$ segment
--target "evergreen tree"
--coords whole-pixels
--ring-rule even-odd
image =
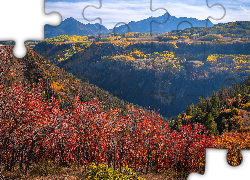
[[[192,116],[193,114],[193,108],[191,107],[195,107],[194,106],[193,102],[190,106],[189,104],[186,110],[186,115],[188,115]]]
[[[217,124],[214,120],[214,118],[212,114],[213,113],[209,113],[206,118],[205,121],[205,126],[207,129],[208,130],[212,133],[216,135],[220,134],[219,133],[218,129],[217,128]]]
[[[193,121],[199,123],[204,124],[203,115],[202,109],[198,107],[196,108],[195,109],[195,113],[194,114]]]

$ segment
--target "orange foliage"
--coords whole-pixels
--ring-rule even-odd
[[[248,132],[240,133],[236,131],[233,131],[224,133],[220,136],[219,135],[215,141],[215,148],[222,149],[228,149],[228,154],[227,159],[229,164],[233,166],[236,166],[240,164],[242,160],[242,155],[241,157],[240,150],[243,149],[249,149],[250,145],[250,133]]]
[[[64,85],[56,81],[55,81],[51,83],[52,88],[56,91],[64,91],[65,89],[64,90]]]

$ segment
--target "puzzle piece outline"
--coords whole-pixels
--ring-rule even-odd
[[[205,172],[206,173],[202,174],[195,172],[193,172],[189,174],[187,180],[199,180],[203,179],[205,180],[212,179],[216,180],[223,179],[233,180],[240,177],[245,179],[248,174],[247,164],[249,164],[250,156],[250,151],[248,150],[241,150],[240,154],[243,154],[243,160],[240,165],[236,166],[232,166],[228,164],[227,159],[227,149],[215,149],[207,148],[206,151]]]
[[[54,11],[47,14],[43,11],[45,10],[37,6],[43,4],[43,7],[45,7],[45,0],[39,0],[39,3],[31,0],[20,1],[16,0],[10,0],[4,5],[7,6],[12,6],[12,11],[8,11],[11,12],[15,11],[14,12],[20,15],[15,17],[16,20],[17,18],[16,24],[12,24],[8,26],[3,26],[1,30],[1,37],[2,41],[13,41],[14,43],[14,47],[13,52],[14,56],[18,58],[22,58],[26,55],[27,51],[25,44],[27,41],[36,39],[37,40],[44,40],[44,29],[43,27],[38,29],[38,23],[45,25],[48,24],[55,26],[59,25],[61,23],[62,19],[60,14]],[[13,17],[12,17],[7,13],[8,14],[4,14],[2,20],[4,20],[13,21]],[[33,21],[33,28],[25,29],[27,21]],[[29,36],[27,36],[23,37],[23,33],[20,32],[25,30],[29,32]],[[41,23],[40,21],[36,21],[36,18],[40,18],[38,17],[42,17],[43,22]],[[20,9],[23,5],[24,9]],[[32,17],[28,13],[32,13]],[[18,27],[18,30],[16,30],[16,27]],[[40,33],[41,29],[43,31]],[[59,18],[60,15],[60,20],[57,18]],[[31,6],[32,8],[29,7]]]
[[[162,24],[168,21],[168,20],[170,16],[168,12],[165,8],[161,7],[159,7],[155,9],[153,9],[153,2],[154,1],[150,0],[150,8],[149,8],[151,12],[154,12],[161,9],[168,13],[168,15],[167,19],[163,22],[158,22],[154,20],[153,19],[150,23],[150,36],[152,36],[152,24],[155,23]],[[99,21],[101,25],[102,21],[100,17],[96,17],[95,19],[91,19],[91,20],[85,17],[84,13],[87,8],[90,8],[101,9],[102,5],[102,1],[100,0],[99,1],[99,7],[92,5],[87,5],[83,10],[82,14],[85,20],[92,22],[91,21],[99,20]],[[224,7],[220,4],[214,4],[210,6],[208,3],[208,0],[206,0],[206,4],[208,8],[212,8],[215,6],[220,6],[223,8],[224,12],[224,14],[219,18],[213,18],[212,16],[208,16],[207,20],[210,18],[217,20],[221,19],[226,15],[226,11]],[[165,96],[165,94],[153,93],[153,90],[152,93],[137,93],[136,90],[138,86],[138,83],[135,88],[134,86],[134,93],[140,95],[148,95],[152,97],[156,95]],[[204,95],[202,94],[197,95],[191,94],[187,94],[185,98],[188,104],[189,104],[187,97],[190,96],[194,96],[201,97],[199,96],[205,97],[205,88],[204,90]],[[172,94],[170,94],[166,96],[169,96],[174,97],[173,108],[176,113],[178,114],[181,113],[177,111],[174,105],[176,101],[176,95]],[[113,29],[113,33],[115,33],[115,28],[120,24],[124,24],[127,26],[128,30],[128,32],[130,32],[130,28],[127,24],[123,22],[118,22]],[[178,24],[177,29],[178,30],[179,25],[182,23],[187,22],[193,27],[191,23],[187,21],[183,21]],[[151,55],[153,51],[153,42],[151,42]],[[206,44],[204,44],[204,57],[205,59]],[[122,84],[124,80],[122,80],[121,85],[121,86],[124,91],[123,85],[124,84]],[[98,52],[99,61],[101,61],[100,55]],[[108,74],[111,74],[115,71],[116,67],[114,67],[114,71],[113,71]],[[151,64],[154,64],[154,58],[152,58],[153,63]],[[169,80],[164,80],[164,82],[167,82]],[[98,79],[99,77],[99,70],[98,72]],[[128,77],[126,76],[123,78],[125,79]],[[209,21],[206,21],[206,25],[207,27],[207,22]],[[152,84],[152,87],[154,87],[154,84]],[[186,68],[189,73],[190,71]],[[113,94],[116,95],[120,95],[118,94]],[[195,74],[197,73],[192,73]]]

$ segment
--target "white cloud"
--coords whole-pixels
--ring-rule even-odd
[[[138,21],[152,16],[156,17],[164,14],[166,12],[163,10],[158,10],[153,13],[150,9],[150,1],[148,0],[121,1],[107,0],[103,0],[101,9],[90,8],[86,8],[85,15],[87,19],[92,20],[98,17],[102,18],[102,24],[108,28],[113,28],[117,23],[122,22],[127,23],[131,21]],[[209,15],[217,19],[223,16],[224,12],[222,7],[216,6],[212,8],[208,8],[205,1],[192,0],[185,2],[185,4],[183,0],[173,0],[167,1],[157,0],[153,0],[152,7],[154,9],[164,7],[172,15],[178,17],[191,17],[199,19],[206,19]],[[82,13],[83,9],[88,5],[92,4],[98,7],[99,5],[98,1],[92,2],[45,2],[45,12],[47,13],[52,11],[56,11],[60,13],[64,19],[69,17],[73,17],[80,21],[84,23],[88,23],[90,22],[83,19]],[[229,2],[222,2],[221,3],[226,9],[226,15],[223,19],[218,21],[210,19],[213,23],[227,22],[232,21],[249,20],[250,11],[246,11],[243,9],[247,9],[248,2],[246,1],[240,3],[235,1]],[[220,2],[210,0],[209,3],[210,6],[216,3],[220,3]],[[98,19],[97,21],[91,22],[89,23],[99,23]]]

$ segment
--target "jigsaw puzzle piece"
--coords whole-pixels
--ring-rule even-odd
[[[202,81],[205,81],[206,72],[202,67],[198,68],[190,68],[190,64],[194,64],[198,66],[197,63],[202,62],[201,63],[206,60],[205,58],[206,48],[206,44],[204,44],[203,53],[203,55],[199,56],[203,58],[202,59],[198,59],[195,57],[188,57],[186,61],[185,67],[187,72],[190,76],[190,78],[197,79],[202,79],[199,85],[202,84],[203,90],[195,91],[192,92],[197,92],[197,94],[188,94],[188,92],[185,93],[184,98],[182,98],[184,92],[179,92],[182,90],[177,90],[175,95],[174,96],[175,98],[173,102],[173,108],[176,113],[177,114],[181,113],[181,111],[185,105],[190,105],[189,101],[188,103],[188,98],[192,99],[196,98],[198,100],[199,97],[205,97],[205,82]],[[182,35],[179,33],[179,29],[182,29],[183,24],[187,24],[191,27],[191,31],[193,26],[191,22],[187,21],[182,21],[176,26],[178,36],[180,37]],[[152,42],[151,45],[151,54],[156,51],[156,52],[160,50],[159,49],[156,44]],[[151,25],[151,35],[153,31],[153,27],[152,25],[153,23],[157,23],[162,24],[166,22],[157,22],[153,20],[150,25]],[[174,41],[172,42],[174,46],[177,46],[172,49],[166,49],[174,52],[174,48],[178,48],[178,45],[175,44],[179,42],[178,41]],[[222,6],[224,10],[226,9],[221,5],[217,4],[216,4],[209,6],[207,1],[207,5],[210,9],[211,8],[215,6]],[[157,61],[155,56],[152,59],[152,64],[153,64]],[[151,0],[151,4],[150,8],[152,12],[152,2]],[[193,33],[189,34],[189,39],[191,39],[191,34]],[[224,13],[222,17],[219,18],[223,18],[225,14],[225,11]],[[184,106],[181,109],[180,104]],[[183,101],[183,104],[178,102]],[[189,90],[191,88],[185,87]],[[203,93],[198,93],[198,92],[202,92]],[[186,42],[184,43],[188,43],[190,42]],[[197,87],[197,83],[196,86],[194,87]],[[197,59],[196,60],[196,61],[193,60]]]
[[[85,14],[88,14],[84,12],[89,8],[101,9],[102,7],[102,0],[99,0],[99,6],[92,5],[88,5],[85,7],[84,8],[82,12],[82,15],[85,20],[90,22],[94,21],[98,19],[100,24],[102,24],[102,19],[99,17],[94,18],[96,19],[90,19],[85,16]]]
[[[151,0],[150,3],[150,11],[154,13],[158,10],[164,10],[165,14],[162,19],[162,21],[155,21],[153,18],[150,24],[151,28],[150,26],[151,35],[152,35],[153,29],[153,25],[159,23],[157,24],[162,24],[168,20],[169,18],[169,14],[165,8],[161,8],[153,9],[153,1]],[[99,1],[99,6],[89,5],[91,6],[86,6],[83,11],[83,17],[88,21],[94,21],[99,19],[99,22],[102,23],[102,19],[98,17],[94,19],[84,16],[86,15],[88,10],[98,10],[102,10],[102,1]],[[99,79],[99,81],[103,79],[104,76],[100,74],[104,73],[108,74],[110,78],[113,75],[117,76],[114,74],[116,67],[115,63],[108,63],[106,69],[101,72],[98,72],[97,75]],[[155,89],[154,90],[149,92],[141,91],[137,91],[138,95],[147,95],[152,97],[153,96],[163,96],[168,93],[163,92],[161,93]],[[116,33],[116,27],[122,24],[124,24],[127,28],[128,33],[130,31],[129,27],[130,28],[128,24],[119,22],[121,23],[117,23],[113,29],[113,32]],[[105,55],[100,52],[99,54],[98,52],[98,57],[99,57],[97,61],[99,61],[97,66],[99,66],[99,65],[102,60],[102,56]],[[177,27],[177,29],[182,27],[183,24],[187,23],[192,27],[191,23],[186,21],[182,21]],[[181,96],[182,97],[183,97],[183,93],[178,91],[176,96],[179,98],[179,100],[176,101],[179,101]],[[151,50],[151,54],[152,54],[154,50],[158,50],[154,45],[152,42]],[[155,60],[154,56],[151,60],[151,63],[154,68],[155,65]],[[193,74],[198,76],[203,74],[201,73],[203,72],[197,72],[196,70]],[[189,95],[190,97],[192,96],[196,96],[197,98],[202,95],[200,94],[196,94],[198,95]],[[154,83],[150,81],[151,85],[152,88],[156,85]],[[176,97],[170,93],[171,97],[175,97],[175,101],[172,103],[175,104],[176,100]],[[144,83],[139,81],[138,80],[138,85],[142,83]],[[153,77],[151,78],[156,78],[152,73]],[[168,82],[167,80],[161,79],[162,80]],[[99,40],[100,42],[103,40]],[[112,78],[109,79],[112,80]]]
[[[167,93],[162,93],[164,94],[159,93],[159,89],[156,90],[155,88],[159,82],[163,81],[167,81],[164,78],[164,80],[155,76],[155,74],[153,73],[148,73],[148,75],[150,74],[151,77],[148,77],[148,79],[146,83],[144,78],[136,78],[137,82],[137,86],[138,88],[136,92],[137,96],[140,96],[141,102],[140,104],[144,104],[145,107],[149,107],[153,109],[156,107],[155,104],[159,104],[155,98],[156,96],[159,98],[158,101],[172,95],[170,95]],[[153,28],[154,24],[162,24],[169,20],[169,16],[170,18],[168,11],[164,8],[159,8],[153,9],[153,1],[151,0],[149,10],[154,13],[154,12],[159,10],[163,10],[165,14],[162,17],[160,22],[156,21],[153,17],[149,18],[150,22],[148,25],[150,26],[150,37],[147,38],[149,39],[143,38],[138,38],[138,40],[143,41],[147,40],[151,41],[155,39],[156,39],[156,37],[152,35],[153,31]],[[145,53],[151,53],[151,57],[146,60],[147,59],[138,59],[140,65],[141,64],[145,64],[148,68],[152,67],[153,69],[157,68],[155,64],[155,59],[153,51],[153,45],[151,42],[151,46],[148,46],[152,49],[147,49],[148,47],[141,53],[147,54]],[[130,24],[126,25],[129,31],[130,31],[130,26],[128,25]],[[131,52],[135,51],[132,47]],[[143,89],[139,87],[144,87]],[[160,108],[159,106],[156,110]],[[159,81],[158,82],[158,83],[155,82]],[[122,86],[124,86],[123,83]]]
[[[226,8],[221,4],[217,4],[219,3],[215,4],[209,5],[209,0],[206,0],[206,4],[208,8],[213,8],[217,6],[218,8],[218,6],[222,8],[223,10],[223,14],[219,17],[215,18],[217,17],[212,16],[208,16],[207,19],[211,19],[210,18],[214,20],[220,20],[224,18],[226,14]]]
[[[243,157],[243,159],[242,163],[238,166],[231,166],[228,164],[226,156],[227,156],[227,150],[225,149],[206,149],[205,175],[201,175],[196,173],[192,173],[188,176],[187,180],[202,180],[200,179],[207,180],[212,180],[210,179],[217,180],[225,179],[228,180],[243,179],[247,179],[249,178],[249,174],[250,156],[250,151],[248,150],[241,150],[241,153]]]
[[[204,90],[206,90],[207,83],[206,85],[206,78],[209,72],[208,73],[208,69],[201,65],[205,63],[203,62],[206,62],[208,54],[206,54],[207,49],[208,51],[206,43],[203,43],[203,52],[202,50],[203,56],[202,54],[199,58],[195,57],[188,57],[186,60],[185,64],[185,68],[187,72],[190,76],[190,78],[196,79],[200,81],[200,84],[203,90],[201,91],[191,91],[194,92],[201,92],[203,93],[191,94],[187,94],[185,97],[186,101],[188,105],[191,105],[190,101],[198,103],[197,102],[199,101],[197,101],[200,97],[205,98],[206,93],[210,93],[208,94],[212,93]],[[208,23],[207,25],[209,19],[218,20],[219,20],[223,19],[226,13],[226,10],[224,6],[220,4],[216,4],[210,5],[209,4],[208,0],[206,0],[206,4],[208,8],[212,8],[217,6],[221,7],[223,9],[223,13],[221,17],[218,17],[208,16],[207,19],[206,27],[208,27]],[[183,23],[188,23],[191,25],[189,26],[193,27],[191,23],[187,21],[184,21],[180,23],[179,22],[178,27]],[[174,103],[174,109],[177,110],[178,108],[179,107],[175,105],[176,100]],[[181,35],[179,32],[179,28],[176,29],[178,29],[177,32],[179,36]],[[207,32],[203,35],[205,36],[207,34],[211,32]],[[196,42],[194,38],[193,40],[192,40],[194,44]],[[192,31],[191,34],[189,35],[190,37],[192,33]],[[191,32],[192,30],[192,28],[191,27]],[[191,37],[188,38],[191,39]]]
[[[156,108],[154,109],[164,116],[166,116],[174,113],[173,112],[177,113],[176,114],[176,116],[178,112],[174,109],[174,103],[176,100],[176,96],[171,90],[170,86],[171,82],[169,81],[170,79],[170,77],[166,78],[155,78],[152,84],[153,84],[152,95],[152,101],[151,106]]]
[[[118,27],[122,23],[126,25],[127,25],[127,22],[133,21],[130,23],[133,23],[134,19],[128,19],[131,18],[131,10],[127,12],[128,11],[120,11],[120,9],[124,9],[131,6],[131,4],[122,2],[119,4],[117,3],[114,7],[114,4],[107,1],[108,2],[101,0],[99,2],[99,6],[89,5],[85,7],[83,11],[83,15],[84,19],[90,22],[92,21],[99,20],[99,23],[104,24],[106,27],[105,21],[106,23],[106,19],[105,18],[108,17],[113,16],[110,14],[109,16],[109,12],[113,14],[114,20],[113,23],[112,21],[113,27]],[[148,9],[148,13],[153,13],[157,10],[163,9],[165,14],[167,12],[166,9],[162,8],[153,9],[152,6],[152,0],[150,2],[150,8],[146,8]],[[139,8],[139,4],[134,4],[135,8],[137,5]],[[100,17],[104,14],[105,14],[104,18],[101,18]],[[130,31],[133,32],[138,32],[136,31],[132,30]],[[141,8],[145,8],[143,5],[143,7],[140,5]],[[151,16],[149,19],[152,18]],[[137,11],[133,12],[136,13],[136,12]],[[88,16],[86,15],[87,13],[88,15]],[[125,19],[123,18],[126,17]],[[127,21],[122,21],[125,20]]]
[[[173,104],[173,108],[177,114],[180,114],[183,110],[184,109],[189,105],[193,104],[197,104],[200,98],[205,98],[205,84],[197,81],[195,82],[194,80],[194,82],[187,85],[177,91],[176,92],[176,98]],[[196,94],[192,93],[189,92],[196,92]],[[198,84],[200,85],[197,85]],[[180,103],[181,102],[183,103]]]
[[[111,47],[106,47],[105,41],[110,38],[116,40],[114,41],[121,39],[122,37],[121,38],[117,32],[116,34],[116,27],[123,24],[127,28],[127,32],[130,32],[129,26],[125,23],[123,22],[119,22],[114,26],[113,31],[112,33],[101,38],[101,30],[102,20],[100,17],[96,17],[93,19],[86,17],[87,11],[90,10],[97,9],[101,9],[102,7],[102,0],[99,0],[99,6],[92,5],[88,5],[83,9],[82,14],[83,18],[87,21],[91,22],[94,21],[99,20],[99,29],[98,38],[97,38],[95,43],[97,47],[97,54],[96,52],[97,58],[93,67],[97,72],[96,74],[97,76],[92,78],[96,81],[100,88],[101,87],[107,90],[108,89],[109,91],[112,86],[112,85],[116,84],[116,90],[111,94],[118,95],[124,94],[122,84],[122,80],[121,83],[117,83],[117,81],[121,80],[120,78],[124,79],[123,74],[125,73],[120,73],[119,70],[120,66],[123,62],[119,60],[119,53],[121,52],[122,44],[121,42],[120,47],[115,43],[111,45],[106,44],[108,45],[106,46],[113,46]],[[104,57],[107,55],[114,54],[115,51],[115,56],[117,56],[115,60],[109,59],[113,57]],[[126,41],[130,42],[129,41],[126,37],[122,39]],[[117,87],[117,84],[120,84],[120,87]],[[108,87],[104,86],[108,84]],[[101,50],[105,49],[105,51]],[[125,70],[121,70],[122,72]]]
[[[150,32],[152,36],[153,30],[153,23],[161,24],[165,23],[169,20],[170,16],[169,12],[165,8],[161,7],[154,9],[153,8],[153,0],[150,0],[150,11],[155,12],[159,10],[163,10],[164,11],[164,15],[162,16],[162,20],[160,22],[156,21],[153,19],[150,23]]]
[[[1,24],[8,24],[8,26],[2,26],[0,36],[0,40],[4,41],[15,40],[15,46],[13,51],[15,56],[19,58],[24,57],[27,51],[25,47],[24,42],[28,40],[44,40],[44,25],[46,24],[57,25],[61,22],[61,18],[59,14],[54,12],[48,15],[44,13],[44,0],[35,0],[37,1],[31,0],[7,0],[9,1],[4,1],[4,5],[0,5],[0,16],[5,18],[1,18]],[[29,36],[23,36],[24,30],[28,35]],[[12,12],[16,14],[16,16],[11,16]],[[12,7],[10,12],[7,7]],[[41,19],[43,21],[37,21],[37,19]],[[15,22],[11,24],[7,22]]]
[[[141,95],[145,98],[144,99],[143,101],[147,101],[147,107],[149,107],[154,110],[155,110],[165,116],[172,114],[174,110],[171,108],[173,103],[176,98],[171,87],[171,81],[170,81],[172,74],[171,75],[169,66],[163,66],[159,65],[158,58],[155,58],[152,63],[152,59],[149,59],[151,62],[146,66],[152,69],[148,71],[148,72],[146,77],[140,77],[140,79],[137,75],[138,85],[137,95]]]
[[[113,27],[113,32],[108,35],[105,35],[94,43],[99,44],[98,48],[99,48],[97,53],[98,59],[95,63],[93,68],[97,70],[97,78],[98,86],[110,91],[113,95],[117,96],[122,97],[126,95],[131,92],[131,96],[132,103],[134,99],[133,97],[136,93],[137,84],[138,84],[136,79],[133,75],[134,70],[132,70],[133,66],[130,61],[130,57],[122,53],[125,51],[130,52],[134,52],[134,48],[132,44],[134,40],[130,40],[130,36],[134,35],[129,33],[130,30],[128,25],[123,22],[119,22],[121,23],[116,24],[114,28]],[[135,89],[127,89],[128,86],[123,84],[129,80],[136,80]],[[125,25],[126,31],[123,27],[124,34],[122,35],[116,32],[116,28],[120,25]],[[113,43],[105,43],[106,39],[110,39]],[[125,48],[130,45],[132,46],[127,49]]]
[[[102,60],[95,63],[95,67],[101,70],[97,70],[97,80],[98,84],[96,84],[100,87],[103,87],[104,89],[108,89],[110,86],[119,84],[119,80],[118,80],[120,76],[119,69],[120,71],[120,63],[117,61],[110,61],[109,59],[107,60]],[[118,91],[120,90],[114,90],[116,91],[112,94],[115,95],[117,95],[122,94]],[[119,88],[118,86],[117,88]]]
[[[237,41],[237,40],[235,36],[236,32],[238,36],[239,34],[242,36],[238,37],[241,41],[243,41],[247,42],[248,41],[247,37],[246,40],[244,37],[248,34],[249,36],[249,31],[247,31],[246,25],[248,24],[244,24],[247,22],[235,22],[234,21],[233,26],[230,26],[229,30],[228,34],[229,33],[231,37],[230,41]]]
[[[181,97],[185,97],[186,103],[183,104],[191,105],[190,101],[191,102],[195,102],[197,103],[200,97],[205,98],[205,96],[207,92],[205,91],[206,89],[206,73],[205,69],[198,65],[202,64],[202,61],[195,59],[191,58],[186,60],[185,65],[184,67],[188,74],[187,77],[190,77],[188,78],[192,79],[192,84],[187,85],[185,86],[187,91],[184,96],[182,95]],[[190,92],[196,92],[197,94],[190,93]],[[175,109],[178,109],[178,107],[175,107]],[[180,97],[180,96],[177,95],[177,97]]]
[[[123,73],[115,72],[116,67],[117,68],[114,63],[109,63],[109,67],[104,70],[103,70],[100,72],[98,72],[98,76],[99,82],[103,81],[103,73],[108,74],[110,78],[110,81],[115,81],[114,79],[119,77],[123,77],[123,79],[120,84],[120,87],[116,87],[117,89],[121,89],[120,90],[116,90],[115,94],[113,91],[114,96],[115,95],[120,95],[120,99],[124,93],[130,92],[128,89],[124,88],[124,83],[128,77],[129,76],[134,75],[129,73],[128,71],[129,75],[126,75],[126,69],[120,70]],[[94,18],[89,18],[85,16],[85,12],[87,15],[87,11],[91,9],[92,11],[93,9],[93,8],[102,10],[102,4],[106,4],[104,2],[100,1],[99,2],[99,7],[98,7],[91,5],[85,7],[83,11],[83,17],[88,21],[94,21],[98,19],[99,19],[99,22],[102,23],[102,19],[100,17]],[[116,30],[118,26],[123,25],[124,25],[122,31],[123,33],[130,32],[130,26],[124,22],[119,22],[114,26],[113,31],[114,35],[118,34],[117,33]],[[133,92],[132,94],[136,93],[139,96],[145,97],[145,94],[149,94],[147,95],[151,96],[153,95],[147,92],[137,93],[139,92]],[[131,44],[131,42],[129,39],[130,34],[126,34],[122,41],[127,42]],[[151,0],[150,6],[150,10],[153,12],[163,8],[160,8],[153,10],[152,6],[152,2]],[[100,60],[97,64],[98,67],[101,61],[102,62],[101,58],[103,55],[104,54],[99,54]],[[129,50],[131,52],[135,51],[134,50],[133,45]],[[112,75],[115,75],[115,77],[112,77]],[[149,106],[150,106],[148,103],[146,104]],[[113,67],[110,65],[114,65]],[[120,29],[119,33],[121,31]],[[113,69],[112,70],[112,71],[109,70]],[[151,24],[152,26],[152,21]],[[118,55],[119,57],[119,52]],[[141,83],[140,81],[139,84]],[[99,83],[102,84],[104,83]]]
[[[121,84],[122,89],[120,92],[119,97],[124,98],[129,97],[129,101],[127,102],[132,102],[137,101],[133,104],[138,104],[141,106],[145,107],[146,109],[153,110],[159,113],[162,113],[162,115],[171,114],[173,111],[171,104],[172,104],[175,98],[175,96],[166,92],[162,92],[158,89],[161,84],[167,84],[161,79],[156,79],[158,78],[148,80],[147,82],[141,77],[137,75],[127,75],[122,79]],[[164,108],[162,108],[163,103],[164,104]],[[157,88],[156,90],[154,89]]]
[[[126,97],[126,94],[129,94],[129,98],[128,102],[133,102],[133,101],[135,98],[135,96],[138,96],[137,90],[138,86],[138,82],[136,77],[132,75],[127,75],[124,77],[123,78],[121,82],[121,86],[122,90],[121,92],[121,96],[125,95]]]

